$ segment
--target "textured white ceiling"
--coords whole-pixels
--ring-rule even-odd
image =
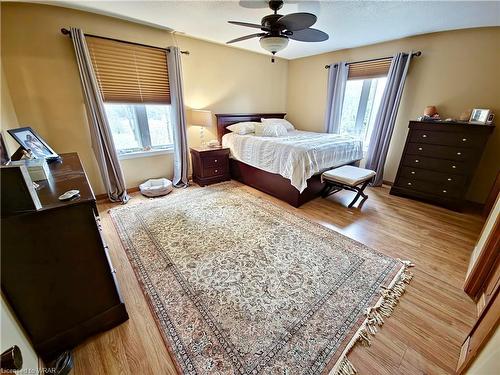
[[[319,21],[313,26],[330,34],[329,41],[317,43],[306,43],[291,40],[289,46],[278,55],[290,59],[312,55],[335,50],[371,44],[424,33],[464,28],[500,25],[500,1],[294,1],[289,3],[285,1],[285,5],[278,13],[285,14],[299,11],[315,13]],[[260,19],[271,12],[270,8],[251,9],[240,6],[239,1],[144,1],[90,1],[73,0],[69,1],[50,1],[45,3],[81,9],[175,30],[197,38],[222,43],[234,38],[257,32],[259,30],[228,24],[227,20],[234,20],[255,23],[260,23]],[[264,53],[256,39],[235,43],[238,47]],[[266,0],[254,0],[261,3]]]

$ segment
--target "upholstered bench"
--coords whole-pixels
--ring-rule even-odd
[[[322,174],[321,179],[325,186],[322,192],[322,197],[325,198],[343,189],[356,192],[357,193],[354,199],[348,206],[350,208],[354,205],[360,196],[363,197],[361,203],[363,203],[368,197],[363,191],[377,173],[374,171],[353,166],[344,166],[326,171]]]

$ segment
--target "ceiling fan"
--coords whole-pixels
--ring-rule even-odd
[[[263,32],[248,35],[228,41],[227,44],[238,42],[252,38],[259,37],[260,44],[262,48],[272,53],[273,57],[271,61],[274,62],[274,55],[288,46],[289,39],[305,42],[321,42],[326,40],[330,37],[324,32],[310,27],[318,20],[314,14],[302,12],[289,14],[284,16],[276,13],[283,7],[283,0],[270,0],[268,3],[269,7],[275,13],[263,17],[260,25],[251,23],[234,21],[228,21],[229,23],[242,26],[260,29]]]

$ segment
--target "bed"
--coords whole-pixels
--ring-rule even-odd
[[[260,137],[253,135],[240,135],[232,133],[225,128],[237,122],[250,121],[258,121],[262,118],[284,118],[285,113],[269,113],[267,114],[216,114],[218,138],[223,146],[229,148],[231,152],[230,163],[230,173],[232,178],[278,198],[292,205],[297,207],[318,196],[321,192],[324,186],[320,179],[321,173],[325,170],[344,165],[357,163],[362,157],[362,147],[361,142],[337,135],[297,131],[290,131],[286,137]]]

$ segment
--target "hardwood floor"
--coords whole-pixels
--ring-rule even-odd
[[[393,315],[388,319],[375,338],[371,347],[356,346],[348,357],[361,374],[438,374],[453,373],[456,365],[461,344],[474,321],[475,306],[462,290],[462,286],[470,254],[484,221],[478,214],[459,213],[403,198],[390,196],[388,187],[367,189],[369,198],[361,210],[345,208],[352,196],[351,192],[342,192],[327,199],[318,198],[297,209],[249,187],[244,187],[258,198],[271,200],[284,208],[309,218],[359,241],[390,256],[412,260],[416,266],[413,270],[414,277]],[[148,306],[107,212],[114,204],[102,202],[98,205],[101,215],[105,234],[122,293],[130,316],[129,321],[114,329],[88,340],[74,350],[74,374],[175,374],[175,368],[164,344]],[[135,204],[145,199],[136,193],[129,204]],[[172,194],[183,194],[181,189]]]

